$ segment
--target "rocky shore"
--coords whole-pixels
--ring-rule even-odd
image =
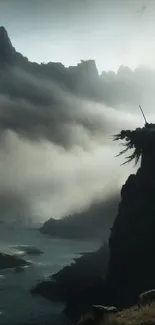
[[[109,246],[105,243],[98,251],[91,253],[86,253],[82,255],[82,257],[75,259],[71,265],[65,267],[57,273],[51,277],[48,281],[43,281],[36,285],[31,291],[32,294],[39,294],[48,299],[56,302],[60,301],[66,303],[65,313],[71,320],[72,318],[75,322],[81,314],[83,312],[95,301],[97,304],[99,301],[99,290],[103,284],[107,274],[109,258]]]
[[[6,254],[2,253],[0,253],[0,269],[2,269],[15,268],[13,269],[25,267],[30,265],[30,263],[25,260],[13,255]]]

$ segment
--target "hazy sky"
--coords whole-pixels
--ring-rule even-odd
[[[13,46],[30,60],[38,62],[58,61],[68,65],[74,65],[82,59],[95,59],[99,70],[117,70],[121,64],[133,68],[141,64],[151,65],[150,70],[143,67],[132,72],[129,68],[122,68],[116,73],[105,73],[99,78],[103,88],[103,98],[100,104],[89,98],[76,95],[70,91],[66,92],[53,78],[46,77],[40,78],[31,71],[16,67],[4,74],[0,87],[0,155],[0,217],[12,218],[18,215],[38,214],[45,219],[49,217],[61,217],[89,206],[91,202],[105,198],[118,190],[127,176],[133,169],[133,164],[120,167],[125,157],[114,158],[121,148],[119,144],[114,145],[111,135],[123,128],[134,128],[142,126],[144,122],[138,108],[138,104],[142,105],[149,121],[155,121],[154,109],[155,105],[155,69],[155,41],[155,1],[126,0],[0,0],[0,25],[5,26],[11,39]],[[86,85],[82,77],[76,87],[84,90]],[[94,89],[98,89],[95,80]]]
[[[122,148],[119,143],[112,142],[112,134],[116,133],[123,128],[134,128],[138,126],[143,126],[144,122],[137,106],[137,92],[139,95],[139,87],[145,89],[144,100],[152,99],[150,107],[152,112],[155,79],[155,72],[139,70],[140,75],[125,69],[125,75],[120,73],[115,76],[116,84],[113,88],[113,78],[109,77],[108,72],[103,83],[103,91],[108,81],[109,87],[101,104],[89,98],[85,99],[61,88],[54,80],[44,77],[40,78],[29,70],[28,72],[21,68],[14,67],[5,73],[2,80],[0,98],[0,209],[0,218],[13,218],[17,216],[38,215],[44,219],[51,217],[61,217],[85,208],[97,200],[105,200],[116,193],[133,168],[133,163],[120,167],[125,157],[114,158]],[[146,78],[152,83],[152,87],[145,87]],[[106,104],[107,96],[113,103],[113,107]],[[122,88],[128,79],[128,87]],[[121,94],[127,93],[124,98]],[[148,108],[146,113],[150,114]]]
[[[74,65],[82,59],[87,59],[91,58],[95,59],[99,70],[117,70],[121,64],[134,68],[140,64],[147,64],[155,67],[155,0],[0,0],[0,24],[5,26],[8,31],[14,45],[16,49],[33,61],[43,62],[52,61],[60,61],[66,65]]]

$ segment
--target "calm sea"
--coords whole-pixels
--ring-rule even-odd
[[[18,273],[12,270],[0,271],[0,324],[15,325],[29,325],[27,324],[47,325],[62,324],[62,318],[61,313],[64,306],[59,304],[52,303],[41,297],[33,297],[30,293],[30,289],[40,280],[56,272],[66,265],[71,263],[74,257],[80,256],[81,252],[95,251],[99,246],[99,243],[94,241],[90,242],[56,239],[42,234],[37,230],[33,229],[9,229],[1,226],[0,231],[0,251],[11,253],[16,251],[9,246],[16,245],[32,245],[42,250],[45,254],[38,256],[24,256],[25,259],[32,261],[32,265],[24,270],[24,272]]]

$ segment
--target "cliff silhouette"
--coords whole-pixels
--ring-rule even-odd
[[[15,73],[16,69],[21,69],[27,73],[38,78],[38,79],[54,81],[54,83],[60,86],[63,90],[81,98],[90,100],[96,102],[103,103],[109,106],[120,107],[120,104],[131,104],[136,103],[141,95],[141,86],[138,81],[142,81],[145,85],[146,76],[152,80],[152,75],[148,69],[138,68],[133,72],[128,67],[120,66],[117,73],[110,71],[104,71],[99,75],[96,65],[95,60],[91,59],[87,60],[83,60],[75,66],[66,67],[60,62],[37,63],[29,61],[28,58],[17,51],[12,44],[6,29],[2,25],[0,28],[0,73],[4,80],[0,80],[1,84],[0,93],[4,93],[16,97],[22,97],[40,104],[43,102],[48,103],[50,100],[47,95],[45,98],[38,97],[39,95],[35,93],[35,89],[28,88],[29,96],[22,91],[21,78],[20,81]],[[27,89],[28,84],[24,84],[25,88]],[[4,71],[5,69],[5,73],[1,73]]]
[[[114,303],[116,303],[121,306],[133,304],[136,301],[138,293],[151,289],[155,287],[155,263],[154,259],[155,247],[155,179],[155,124],[146,124],[144,128],[138,129],[134,131],[125,131],[124,138],[126,137],[127,145],[127,149],[129,149],[131,145],[134,150],[133,154],[126,158],[130,160],[141,158],[141,165],[136,174],[134,175],[130,175],[126,182],[123,186],[121,192],[121,199],[117,216],[114,222],[109,240],[110,252],[110,256],[109,269],[107,281],[110,288]],[[122,139],[123,131],[118,138]]]
[[[39,64],[35,62],[31,62],[14,48],[8,35],[7,30],[2,25],[0,28],[0,72],[1,74],[4,70],[11,74],[7,76],[3,75],[3,85],[2,90],[7,91],[15,92],[15,85],[14,87],[15,75],[13,81],[11,69],[21,68],[32,75],[39,78],[45,78],[53,81],[63,88],[63,89],[83,98],[90,98],[96,100],[101,100],[101,85],[99,76],[97,68],[94,60],[89,60],[85,61],[83,60],[76,66],[65,67],[62,63],[58,62],[54,62],[44,63]]]
[[[108,270],[105,278],[105,274],[98,264],[100,277],[97,278],[92,276],[91,279],[96,279],[87,285],[87,281],[76,291],[76,282],[79,278],[79,270],[76,264],[66,268],[51,278],[55,281],[48,288],[49,299],[53,299],[53,294],[58,294],[57,298],[66,302],[67,304],[65,311],[68,317],[75,321],[83,313],[88,311],[92,304],[110,304],[115,305],[119,308],[125,308],[137,303],[138,294],[144,291],[155,287],[155,263],[154,259],[155,247],[155,199],[154,201],[155,185],[155,124],[147,124],[142,128],[138,128],[134,131],[127,130],[122,132],[114,138],[117,140],[126,140],[126,147],[121,154],[131,148],[135,151],[128,157],[126,162],[136,159],[136,163],[141,158],[141,165],[136,174],[131,174],[121,189],[121,198],[117,215],[114,221],[109,239],[109,247],[110,255],[108,259]],[[47,297],[47,292],[43,282],[33,291]],[[102,248],[98,253],[99,258],[105,260]],[[105,262],[104,266],[105,270],[107,266]],[[92,265],[88,262],[89,268]],[[104,277],[100,276],[103,272]]]
[[[105,242],[101,247],[101,248],[94,252],[84,254],[79,258],[74,259],[73,263],[65,267],[61,270],[52,276],[47,280],[43,280],[31,289],[31,293],[34,295],[40,295],[49,300],[56,302],[62,302],[66,304],[64,311],[64,313],[70,321],[76,322],[82,314],[91,310],[91,307],[94,303],[99,304],[103,297],[104,291],[104,282],[106,278],[108,269],[109,255],[109,245]]]

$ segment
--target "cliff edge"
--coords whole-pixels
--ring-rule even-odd
[[[109,239],[110,257],[109,268],[107,282],[113,298],[113,302],[121,306],[133,304],[136,300],[139,293],[143,291],[151,289],[155,287],[155,261],[154,257],[155,251],[155,179],[155,124],[146,124],[144,128],[133,131],[122,131],[120,137],[122,139],[123,132],[126,132],[128,148],[135,148],[134,152],[131,156],[127,157],[130,161],[135,158],[140,158],[141,154],[141,165],[136,174],[134,175],[130,175],[121,191],[121,199],[117,216],[114,222]]]

